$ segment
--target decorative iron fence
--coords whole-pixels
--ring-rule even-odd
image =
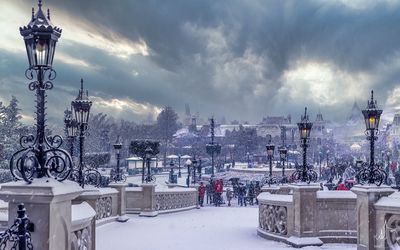
[[[12,225],[2,233],[0,233],[0,250],[10,249],[15,250],[33,250],[33,247],[31,239],[31,233],[34,229],[34,225],[30,221],[26,214],[26,210],[23,204],[18,204],[17,217]]]

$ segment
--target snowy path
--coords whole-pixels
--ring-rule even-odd
[[[126,223],[112,223],[101,226],[97,228],[96,247],[100,250],[201,250],[207,249],[214,250],[262,250],[271,249],[278,250],[292,248],[284,244],[266,240],[256,235],[256,231],[258,211],[257,207],[205,207],[198,210],[192,210],[180,213],[160,215],[154,218],[149,218],[134,216]],[[320,249],[330,249],[334,250],[345,249],[356,249],[355,245],[327,244],[321,247],[312,247],[302,248],[303,250]]]

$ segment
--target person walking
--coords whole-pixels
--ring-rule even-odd
[[[211,182],[206,185],[206,190],[207,194],[205,195],[207,195],[206,200],[206,204],[212,204],[213,200],[213,187]]]
[[[206,187],[205,187],[203,182],[200,182],[200,185],[198,189],[198,201],[200,206],[203,207],[205,193],[206,191]]]
[[[246,196],[246,188],[243,183],[241,183],[239,184],[238,193],[238,205],[243,206],[243,203],[246,207],[245,194]]]
[[[227,188],[226,193],[226,197],[228,202],[228,206],[231,206],[231,201],[233,197],[233,193],[231,189],[229,188]]]
[[[222,183],[223,182],[219,179],[215,181],[214,190],[215,197],[214,204],[216,206],[220,206],[222,198],[223,188]]]
[[[253,205],[254,200],[255,196],[255,191],[254,184],[252,183],[250,183],[248,190],[248,196],[249,204],[252,205]]]

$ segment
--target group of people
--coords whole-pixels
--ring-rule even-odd
[[[257,196],[261,191],[261,187],[259,182],[254,183],[250,183],[246,185],[243,183],[233,183],[232,188],[228,187],[225,193],[228,207],[232,205],[232,200],[237,197],[237,204],[240,206],[244,206],[258,204]],[[206,204],[208,204],[216,206],[220,206],[225,203],[223,198],[224,188],[222,179],[215,179],[217,180],[212,180],[206,185],[201,181],[198,190],[198,200],[200,206],[204,206],[204,198],[206,198]]]

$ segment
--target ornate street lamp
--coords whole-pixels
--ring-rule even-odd
[[[179,154],[178,157],[178,177],[181,178],[181,154]]]
[[[366,128],[365,134],[370,142],[370,159],[369,166],[363,168],[357,173],[356,177],[360,184],[364,184],[366,183],[371,184],[375,184],[379,187],[387,177],[387,173],[377,165],[375,163],[374,152],[375,146],[375,142],[378,138],[380,117],[383,111],[377,107],[377,102],[373,96],[373,91],[371,91],[371,100],[367,102],[367,108],[361,111],[364,117]]]
[[[187,177],[186,182],[188,188],[190,185],[190,168],[192,164],[192,162],[189,158],[185,163],[185,164],[187,168]]]
[[[152,157],[154,154],[152,148],[149,146],[148,146],[145,151],[147,167],[147,174],[145,178],[145,182],[148,183],[155,181],[154,176],[152,176],[151,171],[151,161]]]
[[[116,155],[117,164],[116,166],[116,170],[112,169],[111,176],[110,176],[112,181],[117,182],[124,182],[126,181],[126,177],[123,172],[123,171],[120,167],[120,151],[122,147],[123,146],[119,136],[118,136],[116,141],[113,145]]]
[[[282,164],[282,176],[281,183],[283,184],[288,182],[287,178],[285,174],[285,163],[287,160],[287,153],[288,151],[286,147],[284,146],[283,146],[279,148],[279,150],[280,160]]]
[[[18,180],[24,180],[30,184],[34,178],[53,177],[61,181],[68,178],[73,168],[71,157],[68,152],[60,148],[63,142],[62,137],[58,135],[45,137],[45,110],[46,96],[45,91],[53,88],[52,80],[56,79],[56,73],[52,67],[55,52],[56,44],[61,35],[61,29],[53,25],[50,20],[50,13],[49,9],[46,16],[43,12],[41,0],[37,3],[39,8],[36,14],[32,8],[32,18],[28,25],[20,28],[20,33],[24,39],[29,64],[29,68],[26,70],[25,75],[30,82],[28,86],[30,91],[35,91],[36,99],[36,135],[21,136],[20,140],[20,144],[22,148],[13,154],[10,160],[10,169],[14,178]]]
[[[206,145],[206,152],[210,155],[212,160],[211,165],[212,168],[211,177],[214,177],[214,155],[216,155],[220,154],[221,150],[221,145],[219,144],[215,144],[214,139],[215,141],[215,123],[214,118],[211,118],[210,121],[210,129],[211,139],[211,143]]]
[[[73,157],[74,149],[74,142],[77,135],[77,133],[78,125],[76,121],[72,116],[72,111],[68,109],[67,108],[64,112],[65,116],[64,117],[65,130],[70,146],[70,152],[71,158]]]
[[[79,91],[76,99],[71,102],[72,110],[75,119],[79,130],[79,153],[80,151],[79,159],[79,163],[78,168],[74,170],[73,174],[72,179],[78,182],[83,189],[85,184],[88,184],[96,186],[100,186],[101,182],[101,175],[96,169],[86,166],[84,162],[84,143],[86,132],[88,128],[88,123],[92,101],[89,100],[88,91],[84,91],[83,84],[83,79],[81,79],[81,87]]]
[[[196,175],[197,161],[195,157],[194,156],[192,163],[192,175],[193,175],[192,179],[192,183],[195,184],[197,181]]]
[[[272,161],[273,159],[275,146],[272,143],[271,145],[271,140],[268,145],[266,147],[267,155],[269,162],[269,173],[268,177],[264,177],[262,181],[264,183],[269,185],[270,186],[272,184],[276,184],[277,182],[277,181],[276,177],[273,176],[272,167]]]
[[[309,118],[307,114],[307,108],[305,108],[305,111],[304,116],[301,117],[301,122],[297,123],[300,135],[300,139],[302,143],[301,146],[303,149],[303,164],[300,169],[298,169],[292,174],[293,179],[299,181],[309,183],[312,181],[314,182],[318,179],[317,174],[314,170],[310,169],[309,168],[307,164],[307,153],[308,141],[310,137],[310,133],[313,125],[313,123],[309,121]]]
[[[199,175],[199,180],[201,180],[202,174],[202,162],[201,157],[198,162],[197,170]]]

